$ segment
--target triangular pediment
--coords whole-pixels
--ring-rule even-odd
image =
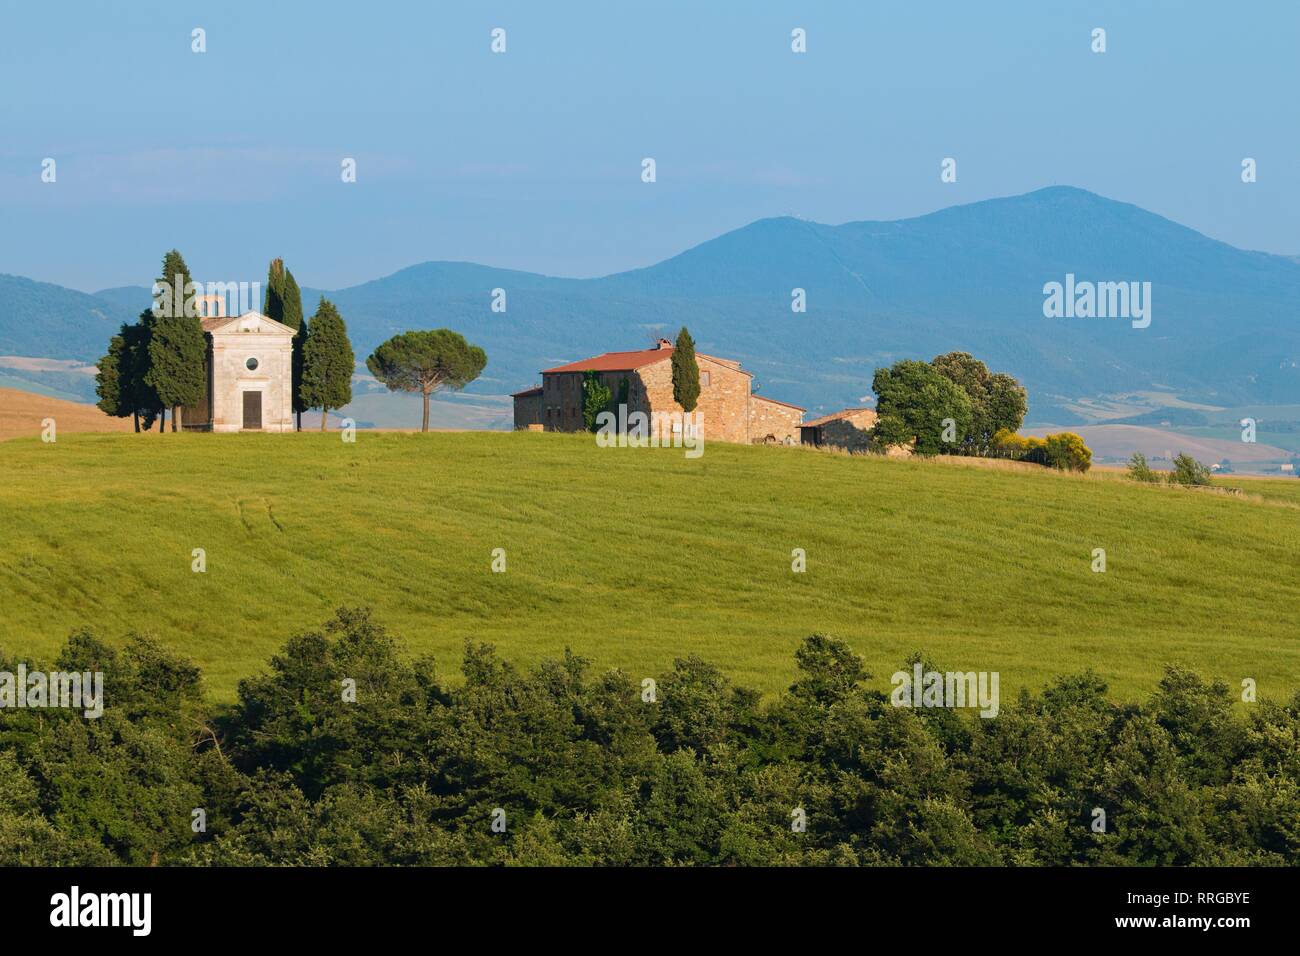
[[[250,311],[238,316],[209,317],[202,320],[204,331],[214,333],[285,334],[292,336],[296,334],[294,329],[272,319],[258,311]]]

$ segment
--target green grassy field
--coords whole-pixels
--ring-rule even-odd
[[[114,641],[132,629],[151,632],[202,664],[213,699],[230,700],[238,678],[256,672],[288,636],[319,624],[340,604],[370,604],[412,654],[434,653],[444,675],[456,673],[465,639],[487,640],[519,663],[572,650],[638,678],[662,674],[675,657],[694,652],[723,666],[737,681],[772,693],[790,682],[797,642],[818,630],[846,639],[867,659],[881,686],[915,648],[943,668],[1000,671],[1003,696],[1091,667],[1109,680],[1115,698],[1135,698],[1152,689],[1165,662],[1180,661],[1234,684],[1253,676],[1264,696],[1287,697],[1300,686],[1300,482],[1245,482],[1248,498],[1138,485],[1121,479],[822,454],[811,450],[710,445],[696,461],[670,449],[599,449],[589,437],[526,433],[362,434],[350,445],[331,435],[61,435],[56,445],[29,438],[0,444],[0,650],[48,658],[72,630],[85,624]],[[791,573],[793,548],[807,550],[807,573]],[[1091,572],[1092,549],[1107,550],[1107,573]],[[194,548],[206,549],[207,573],[190,570]],[[506,549],[507,572],[491,573],[494,548]]]

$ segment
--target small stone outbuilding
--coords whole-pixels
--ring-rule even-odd
[[[868,408],[847,408],[805,423],[800,427],[802,444],[840,448],[855,452],[866,451],[871,443],[872,433],[877,420],[877,412]]]

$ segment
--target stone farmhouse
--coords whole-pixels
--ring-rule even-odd
[[[196,405],[183,407],[182,420],[185,430],[224,432],[252,431],[293,432],[295,427],[292,404],[292,358],[294,330],[254,310],[237,317],[225,315],[225,299],[217,294],[196,298],[207,346],[205,394]]]
[[[513,394],[515,429],[574,432],[583,430],[583,378],[588,371],[596,372],[617,402],[625,381],[629,413],[683,413],[673,397],[671,363],[673,343],[661,338],[653,348],[638,351],[612,352],[542,371],[542,385]],[[695,353],[700,373],[700,393],[696,411],[703,415],[704,433],[710,441],[798,444],[805,408],[755,394],[752,375],[736,361]]]

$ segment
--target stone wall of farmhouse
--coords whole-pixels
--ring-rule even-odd
[[[539,393],[534,395],[514,397],[514,428],[519,429],[526,429],[530,426],[543,424],[544,420],[543,403],[543,395]]]
[[[854,451],[866,451],[870,444],[871,432],[877,421],[877,412],[865,408],[842,418],[829,421],[820,427],[822,444]]]
[[[751,378],[747,374],[726,364],[696,355],[701,377],[701,389],[696,410],[703,415],[703,432],[705,441],[745,442],[749,440],[748,422]],[[641,384],[638,394],[644,397],[645,404],[640,410],[649,412],[681,413],[682,409],[673,398],[671,361],[665,360],[639,369],[637,373]]]
[[[541,420],[546,431],[581,431],[584,427],[582,412],[582,388],[583,372],[549,374],[543,376],[542,413]]]
[[[798,444],[800,440],[800,425],[803,415],[802,411],[786,405],[754,396],[751,403],[751,440],[755,442],[773,441],[784,444]]]

